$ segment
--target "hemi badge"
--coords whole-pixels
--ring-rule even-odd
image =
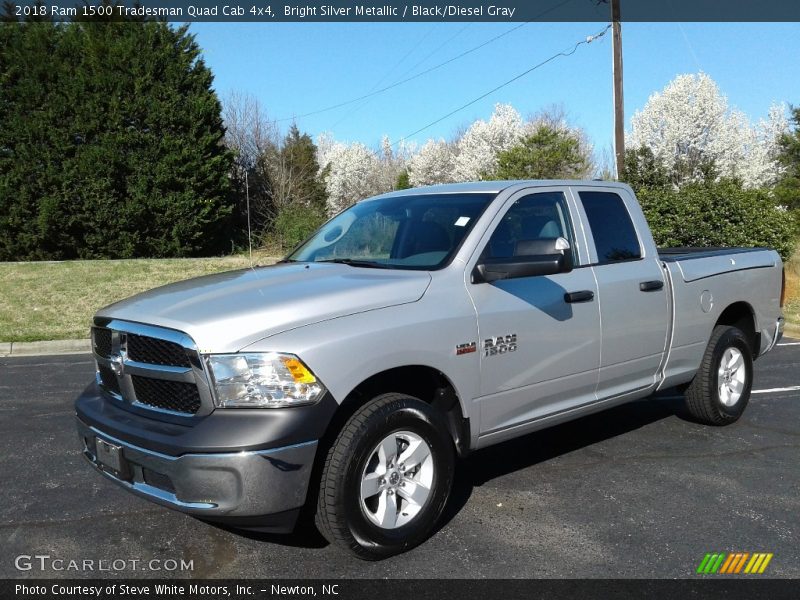
[[[476,352],[476,342],[470,342],[468,343],[460,344],[456,346],[456,355],[461,355]]]

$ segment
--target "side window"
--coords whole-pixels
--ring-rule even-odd
[[[574,252],[574,245],[567,204],[563,192],[543,192],[525,196],[517,200],[507,211],[496,227],[482,255],[485,258],[504,258],[542,253],[537,248],[536,241],[553,240],[559,237],[563,237],[568,240]]]
[[[585,211],[594,240],[598,258],[598,264],[607,264],[616,262],[641,258],[641,250],[636,232],[626,207],[622,199],[618,194],[610,192],[580,191],[579,196]]]

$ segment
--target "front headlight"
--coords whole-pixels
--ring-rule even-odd
[[[249,408],[274,408],[304,405],[316,402],[326,389],[298,357],[289,354],[273,353],[250,353],[248,354],[231,354],[209,355],[207,360],[213,375],[216,394],[215,403],[218,408],[236,407]]]

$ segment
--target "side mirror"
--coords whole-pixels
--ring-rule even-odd
[[[569,241],[562,237],[553,239],[535,240],[521,240],[516,244],[515,255],[511,257],[484,258],[479,261],[472,273],[472,283],[490,283],[498,280],[547,275],[570,272],[573,267]]]

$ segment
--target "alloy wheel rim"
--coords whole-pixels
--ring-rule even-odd
[[[720,362],[717,375],[718,392],[718,396],[723,405],[731,407],[736,404],[742,396],[746,381],[746,367],[743,354],[738,348],[730,347],[723,352]]]
[[[433,451],[423,438],[411,431],[397,431],[386,436],[369,454],[360,482],[360,505],[366,517],[374,524],[383,529],[395,529],[410,523],[418,516],[430,497],[434,474]]]

